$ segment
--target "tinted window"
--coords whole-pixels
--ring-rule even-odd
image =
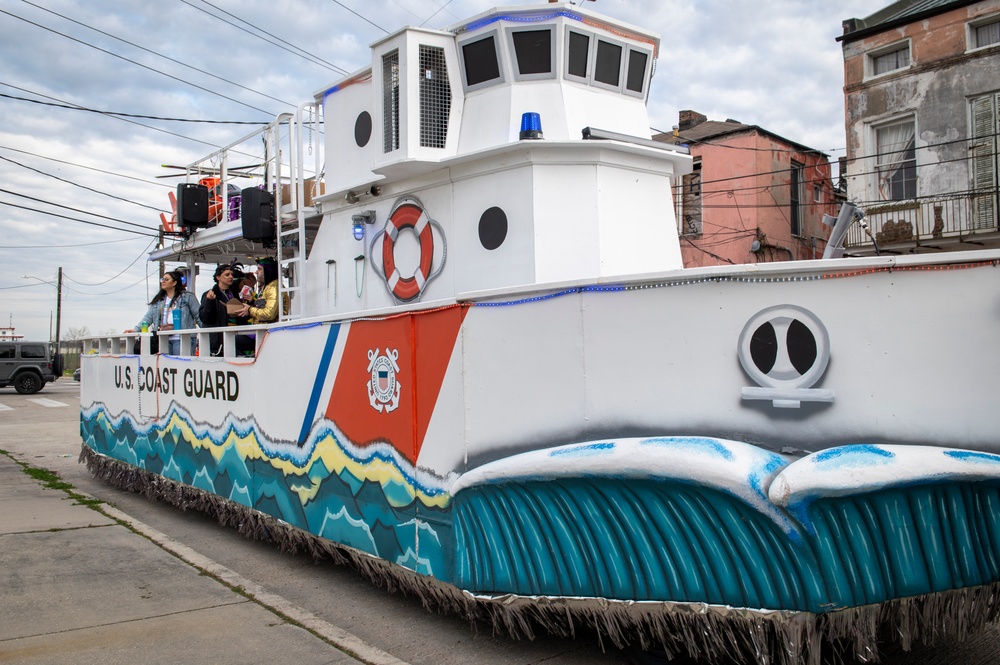
[[[11,359],[15,357],[15,347],[12,345],[0,345],[0,359]]]
[[[629,54],[627,69],[626,89],[642,94],[644,86],[644,78],[648,56],[643,52],[632,50]]]
[[[512,36],[519,74],[523,75],[548,73],[552,71],[551,55],[551,46],[552,34],[551,30],[515,31]]]
[[[500,74],[494,36],[491,35],[483,39],[463,44],[462,48],[466,79],[466,85],[470,87],[484,82],[499,78]]]
[[[617,87],[619,83],[620,68],[622,56],[622,47],[602,40],[598,40],[597,55],[594,76],[595,80],[608,85]]]
[[[46,356],[44,345],[21,345],[21,358],[40,359],[44,359]]]
[[[568,74],[586,79],[589,53],[589,44],[590,40],[589,36],[575,32],[569,32],[569,39],[568,64]]]

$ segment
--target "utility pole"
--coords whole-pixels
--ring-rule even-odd
[[[57,289],[57,302],[56,317],[55,338],[56,356],[58,360],[58,366],[60,373],[63,365],[60,347],[61,306],[61,297],[63,270],[61,266],[58,268]]]

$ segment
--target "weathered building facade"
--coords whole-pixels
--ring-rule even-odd
[[[1000,0],[960,1],[934,0],[900,0],[865,18],[845,20],[841,40],[844,60],[847,149],[847,198],[864,208],[875,244],[858,225],[852,228],[845,243],[849,254],[872,254],[878,246],[881,251],[901,253],[1000,246],[999,228],[997,135],[1000,128]]]
[[[732,120],[710,121],[702,114],[688,110],[681,111],[675,132],[654,136],[654,140],[688,145],[694,160],[694,171],[680,180],[675,188],[675,202],[684,267],[810,259],[822,256],[830,229],[822,224],[823,214],[836,214],[837,195],[832,182],[830,163],[826,154],[786,139],[762,128]]]

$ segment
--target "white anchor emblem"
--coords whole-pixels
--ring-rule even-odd
[[[376,411],[388,413],[393,411],[398,407],[401,386],[395,375],[400,369],[396,361],[399,355],[396,349],[390,351],[387,347],[384,355],[380,355],[378,348],[368,351],[369,366],[367,370],[370,374],[370,380],[367,385],[370,404]]]

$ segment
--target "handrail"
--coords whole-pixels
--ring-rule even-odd
[[[223,333],[223,355],[215,358],[224,359],[237,358],[235,339],[237,335],[255,334],[255,355],[260,349],[264,336],[274,324],[260,324],[162,331],[121,333],[115,335],[90,337],[82,339],[84,355],[98,354],[103,355],[137,355],[133,352],[137,339],[140,343],[140,356],[154,355],[150,353],[152,337],[156,334],[161,340],[161,344],[165,345],[170,336],[176,335],[180,336],[180,351],[177,357],[191,357],[190,348],[191,337],[197,337],[199,350],[210,348],[210,334]],[[207,354],[199,358],[207,359],[212,357]]]

